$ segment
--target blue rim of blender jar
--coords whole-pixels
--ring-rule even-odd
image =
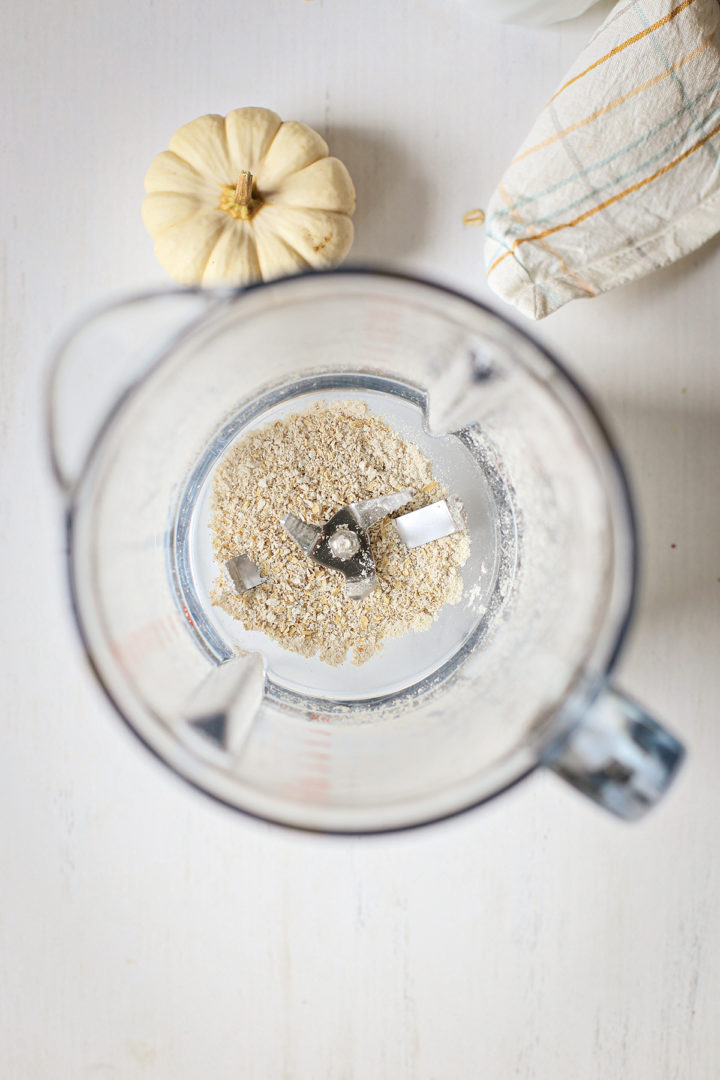
[[[145,378],[161,364],[180,338],[200,325],[213,311],[260,289],[278,287],[303,279],[353,277],[396,280],[422,286],[465,302],[500,320],[521,336],[555,368],[575,392],[597,427],[618,483],[618,491],[625,514],[630,551],[628,588],[626,606],[601,676],[581,687],[586,710],[605,688],[627,638],[637,604],[639,569],[638,525],[628,476],[609,429],[596,405],[575,377],[544,345],[504,313],[454,287],[391,268],[347,266],[326,270],[311,270],[245,286],[223,287],[212,290],[198,287],[161,289],[139,293],[97,308],[76,325],[81,326],[91,318],[120,306],[182,293],[214,295],[217,302],[183,327],[114,402],[88,448],[86,456],[69,493],[65,517],[67,569],[71,608],[88,663],[105,697],[124,723],[146,749],[170,771],[203,795],[256,821],[298,831],[350,837],[373,836],[403,832],[438,824],[473,810],[510,790],[533,773],[543,763],[539,754],[533,763],[493,792],[465,805],[419,821],[362,829],[310,826],[279,820],[246,808],[208,789],[167,760],[132,722],[115,699],[95,661],[81,618],[72,557],[73,525],[76,495],[86,476],[95,451],[115,417]],[[63,347],[61,342],[47,382],[45,407],[51,469],[62,490],[66,485],[54,453],[52,409],[53,393]],[[150,714],[161,724],[161,719],[146,705]],[[572,727],[563,730],[561,738],[566,737]],[[580,678],[570,690],[578,690]],[[66,342],[74,335],[66,334]]]

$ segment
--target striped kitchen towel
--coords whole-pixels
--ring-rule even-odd
[[[486,262],[490,286],[530,318],[541,319],[571,299],[594,296],[660,268],[697,248],[720,229],[720,55],[718,43],[719,0],[619,0],[545,107],[491,199],[487,214]]]

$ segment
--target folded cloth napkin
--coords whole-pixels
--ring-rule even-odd
[[[619,0],[545,107],[488,204],[485,254],[489,285],[526,315],[538,320],[574,298],[591,297],[665,266],[697,248],[720,229],[720,54],[716,38],[720,14],[719,0]]]

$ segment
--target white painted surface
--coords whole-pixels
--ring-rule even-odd
[[[460,0],[215,0],[211,3],[26,2],[2,7],[2,204],[7,239],[3,283],[0,449],[2,589],[1,866],[0,1075],[11,1080],[195,1079],[232,1080],[496,1080],[704,1080],[720,1076],[720,870],[718,708],[720,370],[717,242],[653,279],[556,313],[537,332],[591,388],[619,436],[636,489],[644,535],[644,580],[638,617],[621,670],[623,682],[686,737],[692,755],[670,798],[641,825],[623,827],[550,776],[538,776],[483,810],[442,826],[385,839],[324,841],[245,821],[191,791],[148,756],[111,713],[83,665],[62,586],[62,540],[45,457],[40,399],[49,342],[82,308],[112,293],[165,282],[138,216],[145,166],[181,123],[201,113],[257,103],[318,126],[352,171],[359,193],[356,257],[382,258],[488,297],[480,260],[482,230],[462,227],[463,213],[484,204],[504,164],[608,4],[572,24],[542,32],[491,26]]]

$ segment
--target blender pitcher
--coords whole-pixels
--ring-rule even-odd
[[[427,823],[481,803],[544,764],[625,820],[638,817],[663,794],[684,754],[679,741],[612,685],[609,676],[625,636],[635,589],[636,538],[627,484],[615,450],[585,395],[557,362],[525,334],[475,301],[434,285],[397,274],[352,270],[298,276],[242,290],[174,290],[131,299],[93,316],[70,337],[55,362],[49,385],[49,426],[54,470],[66,500],[69,575],[74,614],[93,669],[113,704],[142,741],[183,778],[230,806],[285,825],[336,832],[382,831]],[[212,476],[220,459],[249,431],[320,401],[363,400],[374,414],[413,440],[432,463],[434,474],[462,505],[470,544],[460,603],[444,607],[430,629],[391,640],[363,666],[329,664],[291,652],[212,605],[210,589],[218,573],[210,542]]]

